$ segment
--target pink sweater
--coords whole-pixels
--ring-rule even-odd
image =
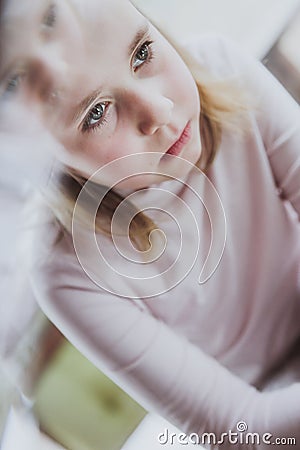
[[[246,136],[236,138],[235,133],[224,133],[218,155],[208,175],[220,197],[221,203],[207,181],[196,171],[191,171],[185,186],[174,180],[163,183],[155,191],[141,192],[136,203],[166,209],[179,220],[182,236],[175,222],[153,211],[154,220],[164,229],[168,239],[166,251],[154,264],[131,263],[112,249],[112,243],[104,236],[97,236],[99,247],[110,266],[96,254],[91,254],[89,232],[77,229],[75,242],[79,258],[85,269],[78,263],[71,235],[55,242],[60,229],[49,211],[39,212],[40,220],[39,234],[34,228],[31,279],[36,298],[46,314],[74,345],[98,367],[149,410],[158,412],[187,433],[213,432],[218,435],[234,428],[239,420],[247,421],[249,432],[272,433],[273,437],[296,436],[300,447],[300,359],[286,369],[286,387],[262,393],[256,388],[271,386],[271,373],[284,362],[300,336],[300,115],[298,106],[271,75],[257,62],[244,56],[234,45],[219,38],[205,37],[191,44],[191,51],[220,78],[236,76],[244,80],[251,96],[258,101],[258,107],[251,113]],[[212,239],[213,245],[202,279],[207,275],[209,279],[200,285],[198,281]],[[200,189],[201,202],[191,187]],[[179,251],[181,256],[169,273]],[[166,190],[176,195],[172,198],[165,195]],[[223,253],[225,226],[226,241]],[[171,289],[177,280],[183,280]],[[203,204],[212,210],[207,212]]]

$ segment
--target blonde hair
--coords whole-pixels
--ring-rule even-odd
[[[171,42],[189,68],[196,82],[201,102],[200,123],[200,131],[202,147],[202,153],[197,165],[202,170],[206,172],[214,160],[220,144],[222,133],[225,129],[233,131],[238,134],[245,128],[245,114],[249,108],[245,95],[236,80],[217,80],[188,53]],[[89,216],[88,207],[81,210],[81,221],[86,226],[95,225],[95,231],[111,236],[111,221],[116,209],[121,202],[125,200],[129,213],[133,217],[129,227],[129,236],[134,246],[142,251],[148,250],[150,246],[149,236],[158,226],[145,214],[141,212],[130,202],[111,189],[105,195],[97,212],[95,221]],[[51,207],[56,217],[67,232],[71,233],[72,223],[72,217],[76,201],[80,192],[87,181],[84,177],[76,175],[72,169],[66,167],[64,172],[60,173],[50,188]],[[89,181],[88,192],[92,201],[102,198],[104,190],[107,191],[107,187]],[[128,228],[124,226],[124,231]]]

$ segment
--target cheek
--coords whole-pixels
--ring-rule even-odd
[[[178,87],[178,88],[180,92],[181,96],[185,97],[187,101],[189,101],[191,105],[193,105],[199,109],[199,95],[198,91],[197,86],[194,79],[191,74],[185,66],[184,66],[182,70],[183,72],[184,83],[181,83],[181,87]]]
[[[104,130],[100,137],[96,130],[93,136],[93,133],[85,144],[85,153],[96,161],[106,164],[131,154],[142,151],[141,144],[130,122],[124,122],[120,119],[117,126],[113,126],[111,131],[106,131]]]
[[[68,153],[74,162],[78,166],[79,163],[89,167],[89,171],[94,171],[105,165],[130,153],[126,151],[132,146],[124,144],[124,139],[115,135],[111,138],[108,138],[103,141],[97,138],[97,131],[95,131],[95,136],[91,136],[87,139],[84,137],[78,140],[74,139],[65,139],[65,145],[68,151]]]
[[[165,68],[166,80],[168,80],[167,89],[172,90],[171,96],[181,105],[186,105],[187,108],[199,111],[200,105],[198,90],[195,82],[191,73],[179,56],[177,55],[170,59],[169,63],[166,63]]]

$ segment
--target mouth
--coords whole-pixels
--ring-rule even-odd
[[[181,134],[180,136],[168,150],[164,153],[163,157],[166,155],[178,156],[181,152],[183,148],[189,141],[191,137],[192,132],[191,131],[191,124],[192,123],[188,122]]]

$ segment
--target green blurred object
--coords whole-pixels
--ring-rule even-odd
[[[39,379],[35,392],[35,413],[43,431],[69,450],[119,450],[129,436],[147,412],[141,407],[96,368],[66,340],[60,347]]]

